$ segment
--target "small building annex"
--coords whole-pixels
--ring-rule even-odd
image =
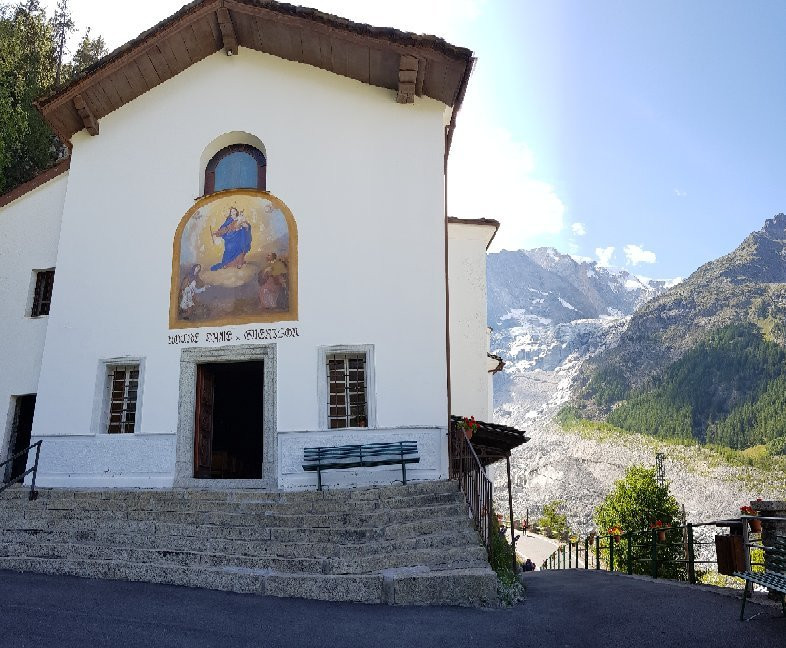
[[[198,0],[96,63],[69,85],[38,101],[38,108],[62,141],[70,143],[70,156],[35,179],[0,198],[0,460],[41,439],[40,486],[103,487],[237,486],[282,489],[315,488],[315,475],[302,469],[304,447],[416,439],[422,460],[407,471],[413,480],[447,479],[449,414],[490,417],[490,379],[499,362],[487,355],[485,251],[498,226],[497,221],[448,219],[445,190],[447,153],[473,63],[471,52],[439,39],[357,24],[309,9],[257,0]],[[326,486],[389,483],[401,477],[395,466],[325,473]]]

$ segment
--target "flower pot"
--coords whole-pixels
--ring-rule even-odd
[[[751,532],[756,533],[762,533],[762,521],[754,518],[750,518],[752,519],[748,519],[749,526]]]
[[[473,430],[470,428],[466,428],[464,431],[466,439],[470,441],[473,435]]]
[[[666,540],[666,530],[658,530],[657,534],[658,540],[658,542],[665,542]]]
[[[621,536],[619,535],[614,535],[613,538],[615,543],[619,543],[621,538]]]

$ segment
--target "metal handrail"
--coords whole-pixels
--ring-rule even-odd
[[[587,538],[583,541],[584,569],[590,568],[590,563],[594,562],[594,569],[618,570],[632,574],[634,564],[649,563],[651,576],[658,579],[659,567],[665,565],[685,565],[688,579],[692,584],[697,582],[695,566],[702,564],[713,564],[718,560],[696,560],[694,547],[703,545],[712,546],[713,542],[702,542],[694,540],[694,528],[702,526],[716,526],[716,522],[700,522],[682,525],[621,533],[617,536],[613,535],[596,535],[593,539]],[[542,569],[580,568],[581,541],[574,542],[570,541],[566,544],[561,544],[542,564]],[[786,517],[774,516],[751,516],[743,515],[739,517],[742,523],[743,545],[745,549],[745,571],[750,571],[752,565],[760,565],[764,563],[752,563],[750,549],[768,549],[761,540],[750,542],[747,520],[752,518],[764,521],[781,522],[786,521]],[[684,559],[665,559],[658,555],[660,546],[685,546],[686,555]],[[658,532],[684,529],[683,538],[680,542],[659,542]],[[632,549],[652,548],[649,557],[634,557]],[[634,538],[642,535],[649,536],[646,544],[636,544]],[[618,549],[621,555],[614,556],[617,543],[622,539],[626,540],[625,546]],[[589,550],[594,538],[594,551]],[[575,562],[572,560],[575,545]]]
[[[32,468],[28,469],[0,486],[0,493],[16,483],[23,483],[24,479],[27,475],[32,473],[32,478],[30,488],[29,500],[35,500],[38,496],[38,492],[35,488],[38,467],[42,440],[40,440],[35,443],[20,451],[4,461],[0,465],[0,469],[16,460],[18,458],[29,453],[32,448],[36,448],[35,460]]]
[[[451,432],[450,444],[451,448],[449,467],[449,477],[458,481],[461,489],[465,496],[474,525],[480,535],[487,552],[491,552],[492,508],[492,483],[488,478],[482,465],[471,443],[462,430],[453,423],[450,428]]]

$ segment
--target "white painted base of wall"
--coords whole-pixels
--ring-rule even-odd
[[[74,473],[50,473],[41,475],[40,472],[36,482],[36,487],[49,488],[123,488],[162,489],[173,488],[174,474],[161,475],[153,474],[116,475],[112,476]],[[30,475],[25,480],[25,486],[30,486]]]
[[[118,435],[96,434],[94,435],[35,436],[32,441],[43,440],[36,485],[43,487],[92,488],[168,488],[173,486],[175,478],[175,434],[138,434]],[[448,478],[448,441],[446,428],[420,427],[374,429],[278,432],[278,490],[301,490],[316,489],[317,473],[302,470],[304,447],[329,446],[363,443],[416,440],[421,459],[419,464],[407,464],[407,481],[443,480]],[[323,472],[323,486],[327,488],[344,488],[401,483],[401,467],[395,465],[352,470],[332,470]],[[198,480],[194,487],[222,489],[231,488],[253,488],[261,486],[261,480],[212,480]]]
[[[303,449],[307,447],[329,447],[342,445],[380,442],[417,441],[420,460],[418,464],[407,465],[407,480],[419,481],[448,479],[448,441],[446,428],[418,427],[401,428],[349,429],[317,431],[279,432],[278,437],[279,458],[278,463],[279,473],[278,480],[279,488],[283,490],[316,488],[317,476],[315,472],[307,472],[302,469]],[[323,487],[346,487],[380,485],[387,485],[402,481],[402,467],[393,465],[351,470],[329,470],[322,473]]]
[[[95,434],[87,435],[37,436],[32,441],[43,440],[40,457],[37,484],[43,487],[171,487],[174,481],[175,447],[176,434]],[[32,467],[32,454],[28,463],[28,468]]]

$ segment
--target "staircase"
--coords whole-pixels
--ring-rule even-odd
[[[488,564],[485,550],[469,519],[466,504],[456,482],[445,481],[366,489],[296,492],[188,490],[86,490],[40,489],[38,500],[28,501],[28,490],[18,487],[0,493],[0,569],[95,578],[142,581],[274,596],[371,603],[484,606],[497,604],[496,576]]]

